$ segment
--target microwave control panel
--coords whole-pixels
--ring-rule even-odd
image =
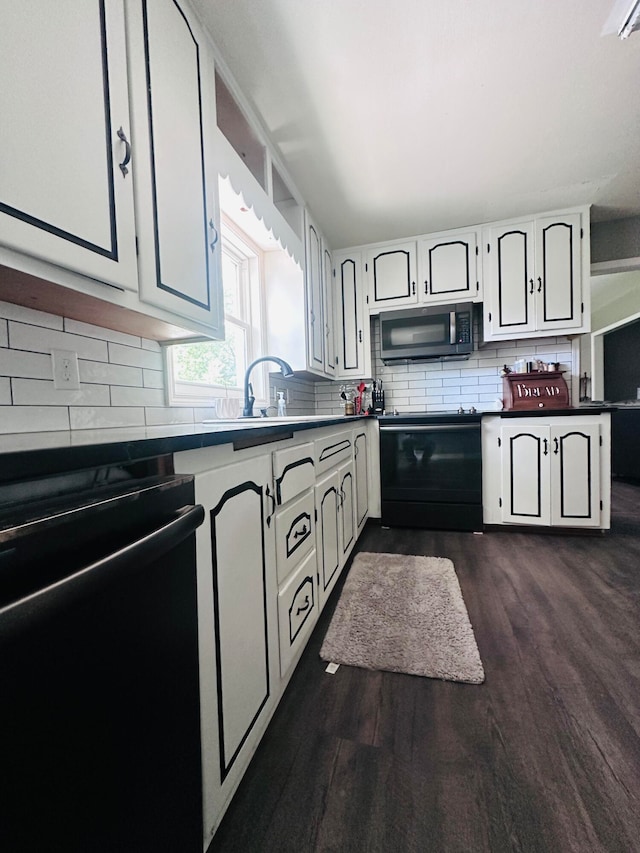
[[[461,343],[465,344],[471,342],[471,315],[469,311],[457,314],[456,319],[456,343]]]

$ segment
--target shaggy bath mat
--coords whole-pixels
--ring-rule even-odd
[[[445,558],[362,552],[356,555],[342,591],[320,652],[323,660],[375,670],[385,670],[461,682],[480,683],[484,682],[484,671],[453,563]]]

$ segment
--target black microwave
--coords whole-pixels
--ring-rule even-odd
[[[463,360],[469,358],[474,349],[473,332],[473,307],[471,303],[460,303],[447,305],[418,307],[380,313],[381,358],[385,364],[404,361],[453,360]]]

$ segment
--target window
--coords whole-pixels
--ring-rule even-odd
[[[243,397],[243,382],[246,368],[261,350],[262,308],[261,288],[262,270],[261,250],[234,225],[223,217],[221,233],[221,255],[225,324],[225,340],[172,345],[166,348],[166,357],[170,405],[218,406],[225,416],[236,416],[239,404]],[[255,397],[258,402],[266,398],[264,372],[256,368],[251,377]],[[217,402],[225,399],[231,402],[222,406]]]

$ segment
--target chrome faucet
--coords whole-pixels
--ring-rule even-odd
[[[254,366],[261,362],[270,361],[277,363],[280,366],[283,377],[287,377],[292,376],[294,372],[289,364],[285,361],[277,357],[269,356],[266,356],[255,359],[247,368],[244,379],[244,404],[242,417],[246,418],[250,418],[254,417],[253,410],[255,399],[252,386],[249,380],[250,374]]]

